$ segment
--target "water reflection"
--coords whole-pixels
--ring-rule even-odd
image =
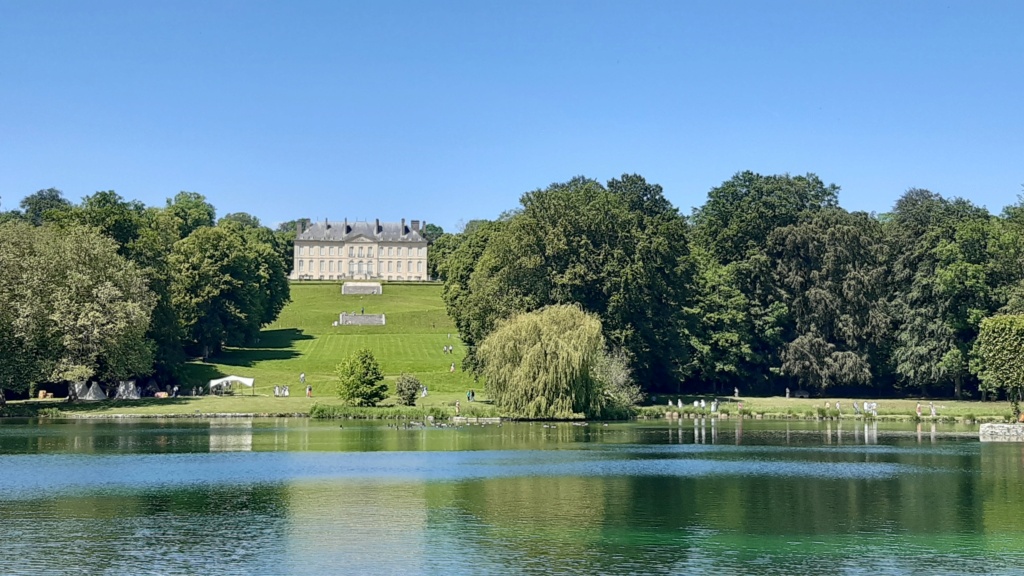
[[[6,487],[0,498],[0,535],[6,546],[3,573],[95,573],[456,574],[735,573],[903,573],[923,570],[945,573],[1010,573],[1020,562],[1023,455],[1021,444],[981,444],[957,429],[929,424],[879,428],[878,423],[701,420],[604,426],[513,425],[437,430],[404,430],[375,425],[320,423],[292,419],[102,424],[42,423],[0,424],[0,464]]]
[[[252,427],[252,419],[230,418],[210,419],[209,424],[209,452],[251,451],[253,438]]]

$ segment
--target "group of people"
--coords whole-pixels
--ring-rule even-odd
[[[447,346],[443,346],[443,353],[446,354],[453,354],[453,346],[449,345],[445,345]]]
[[[693,409],[703,411],[707,410],[708,405],[704,399],[693,400]],[[715,398],[710,402],[710,413],[717,413],[720,405],[719,399]],[[684,405],[682,399],[677,399],[677,405],[679,409],[683,409]],[[673,407],[673,403],[671,399],[668,399],[668,407]]]
[[[934,418],[937,416],[937,411],[935,406],[933,402],[929,402],[930,414],[931,417]],[[922,406],[920,402],[918,402],[916,408],[916,414],[918,418],[922,418]]]
[[[863,412],[865,415],[870,413],[873,417],[877,417],[877,412],[878,402],[871,402],[863,401]],[[862,410],[857,401],[853,401],[853,406],[855,415],[861,414]],[[836,409],[839,410],[839,403],[837,400],[836,405]]]
[[[274,386],[274,397],[286,397],[290,396],[289,386]]]
[[[466,394],[468,403],[469,402],[471,402],[475,401],[475,391],[473,390],[469,390]]]

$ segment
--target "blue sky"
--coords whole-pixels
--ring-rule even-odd
[[[305,216],[317,219],[425,219],[451,230],[461,221],[492,217],[517,205],[520,194],[581,175],[603,180],[634,172],[662,185],[668,197],[686,213],[703,203],[709,189],[745,169],[768,174],[813,172],[841,187],[840,204],[849,209],[885,212],[907,188],[919,187],[972,200],[995,211],[1018,200],[1024,177],[1024,2],[791,1],[477,1],[455,2],[72,1],[3,0],[0,8],[0,209],[11,209],[26,195],[43,188],[60,187],[71,200],[108,188],[126,197],[157,205],[180,190],[201,192],[223,213],[248,211],[268,224]]]

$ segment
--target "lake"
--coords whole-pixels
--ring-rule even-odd
[[[793,421],[697,421],[545,426],[541,423],[407,429],[374,422],[273,419],[75,421],[0,419],[0,519],[1,573],[100,574],[520,574],[809,574],[1020,574],[1024,569],[1024,444],[978,442],[976,427]]]

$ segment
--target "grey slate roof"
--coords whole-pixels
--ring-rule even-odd
[[[395,222],[380,222],[380,231],[375,231],[376,222],[353,221],[348,223],[342,222],[314,222],[303,232],[297,235],[296,240],[311,241],[323,240],[336,241],[347,241],[359,236],[363,236],[385,242],[424,242],[425,240],[419,231],[412,229],[410,223],[406,224],[404,232],[401,223]]]

